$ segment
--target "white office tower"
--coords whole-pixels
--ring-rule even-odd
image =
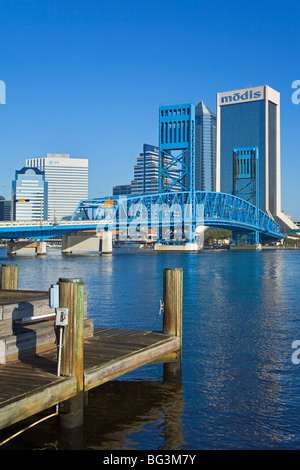
[[[46,157],[40,158],[26,159],[26,166],[35,167],[43,171],[45,176],[45,180],[48,184],[48,210],[47,219],[56,221],[63,220],[69,220],[72,216],[81,200],[88,198],[88,159],[70,158],[68,154],[47,154]]]

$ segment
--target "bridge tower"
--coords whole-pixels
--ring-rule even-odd
[[[159,110],[159,193],[187,191],[189,194],[189,202],[191,214],[191,222],[188,227],[187,242],[191,243],[195,242],[196,217],[195,180],[195,106],[192,104],[182,104],[178,105],[169,105],[161,106]]]
[[[241,148],[233,148],[233,194],[245,200],[256,207],[256,221],[258,221],[259,213],[259,154],[258,147],[245,147]],[[256,231],[247,235],[233,231],[233,244],[259,244],[259,233]]]

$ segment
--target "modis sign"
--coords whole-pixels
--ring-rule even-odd
[[[218,93],[218,104],[221,105],[240,103],[259,100],[264,99],[264,87],[255,87],[257,88],[244,89],[227,92]]]

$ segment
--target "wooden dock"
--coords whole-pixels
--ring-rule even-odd
[[[91,389],[149,363],[176,361],[180,363],[181,350],[182,280],[182,271],[174,269],[164,271],[164,301],[163,332],[143,330],[129,330],[106,328],[94,328],[91,335],[89,319],[84,319],[83,287],[80,282],[62,282],[61,287],[61,303],[67,302],[74,322],[69,317],[68,334],[65,338],[64,353],[62,360],[62,374],[58,377],[58,348],[53,342],[48,345],[48,351],[45,343],[35,351],[29,346],[28,354],[22,354],[20,358],[9,360],[0,365],[0,430],[55,406],[60,411],[65,428],[80,426],[81,417],[76,416],[82,407],[77,405],[83,402],[83,395]],[[41,330],[40,322],[34,322],[31,328],[34,338],[38,337],[37,331]],[[48,320],[42,328],[54,329],[54,320]],[[16,291],[16,297],[24,299],[25,292]],[[30,293],[27,291],[27,304],[30,303]],[[35,292],[35,300],[42,301],[39,297]],[[82,319],[78,329],[78,316]],[[84,321],[88,322],[88,328],[84,328]],[[35,315],[39,313],[37,308]]]

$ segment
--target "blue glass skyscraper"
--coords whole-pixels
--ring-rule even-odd
[[[257,87],[217,93],[217,141],[216,164],[216,191],[232,194],[242,197],[245,187],[242,188],[242,178],[250,177],[258,193],[257,203],[258,207],[276,220],[281,226],[282,230],[288,230],[294,225],[290,220],[281,210],[281,186],[280,149],[280,94],[268,86],[261,86]],[[254,158],[258,159],[255,174],[254,171]],[[243,168],[239,174],[238,168]],[[248,169],[244,165],[249,165]],[[248,170],[252,166],[252,171]]]

